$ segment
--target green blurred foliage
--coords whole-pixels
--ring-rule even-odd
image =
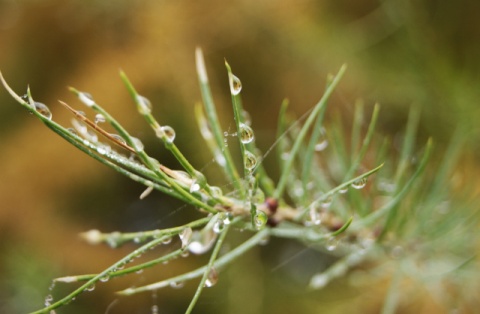
[[[66,89],[67,85],[91,92],[99,102],[147,144],[164,164],[173,163],[134,109],[117,75],[119,67],[127,73],[139,92],[151,99],[156,117],[176,128],[178,144],[197,165],[205,164],[210,158],[201,146],[193,115],[193,103],[201,99],[197,86],[193,53],[197,45],[203,48],[217,104],[226,130],[233,128],[226,73],[222,59],[226,57],[243,84],[244,107],[250,112],[260,147],[266,150],[274,139],[277,112],[283,97],[289,97],[293,111],[299,115],[311,107],[322,94],[327,73],[334,73],[344,61],[350,65],[347,76],[333,99],[329,113],[337,111],[348,119],[352,115],[354,99],[362,97],[368,107],[378,100],[382,105],[380,123],[384,133],[394,136],[403,131],[409,107],[413,104],[422,108],[420,132],[423,136],[433,135],[441,147],[459,127],[471,150],[465,152],[465,175],[477,171],[480,136],[479,120],[480,26],[476,0],[448,1],[421,0],[413,1],[316,1],[312,0],[258,1],[118,1],[0,0],[0,69],[12,87],[20,93],[30,84],[35,98],[50,105],[55,120],[68,124],[71,116],[55,103],[58,98],[80,107]],[[122,253],[88,245],[77,240],[76,233],[92,228],[126,231],[157,227],[182,221],[194,211],[160,195],[153,195],[141,203],[137,198],[143,189],[83,156],[21,110],[5,92],[0,92],[0,137],[2,144],[0,159],[0,245],[1,295],[0,312],[13,313],[39,308],[48,292],[49,280],[55,276],[97,271]],[[316,313],[326,305],[331,313],[377,311],[385,291],[375,288],[361,293],[354,288],[328,289],[314,293],[302,290],[305,283],[291,284],[292,280],[309,274],[323,256],[313,256],[300,274],[286,270],[271,271],[287,257],[278,253],[290,247],[271,252],[279,257],[269,265],[257,250],[241,260],[235,269],[222,273],[221,286],[204,294],[197,311],[210,313],[239,312],[248,303],[248,313]],[[113,299],[114,284],[100,296],[82,296],[79,301],[57,313],[104,312]],[[175,304],[182,310],[195,289],[187,287],[181,291],[159,291],[157,302],[169,312],[176,312]],[[149,312],[150,295],[116,302],[109,313]],[[413,307],[414,311],[427,313],[439,310],[427,299],[421,306]],[[215,174],[206,165],[207,176]],[[299,266],[294,260],[290,268]]]

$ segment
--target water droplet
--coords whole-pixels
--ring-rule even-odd
[[[95,285],[93,284],[90,285],[85,288],[85,290],[90,292],[91,291],[95,290]]]
[[[335,238],[335,237],[331,237],[327,239],[326,244],[326,249],[329,251],[334,251],[337,247],[338,243],[338,239]]]
[[[316,144],[315,145],[315,151],[323,151],[328,145],[328,141],[325,135],[325,130],[322,126],[319,137]]]
[[[47,119],[50,120],[52,119],[52,114],[48,107],[44,104],[39,102],[34,102],[34,109],[43,116]]]
[[[172,239],[173,238],[169,237],[165,239],[162,241],[162,244],[166,245],[171,243]]]
[[[111,247],[114,248],[118,247],[121,242],[121,233],[119,232],[111,232],[106,239],[107,244]]]
[[[95,119],[94,120],[95,124],[102,123],[103,123],[107,120],[106,119],[102,114],[99,113],[95,115]]]
[[[185,257],[184,258],[189,256],[189,252],[187,249],[185,252],[184,250],[181,254],[181,257]]]
[[[265,212],[261,211],[262,210],[257,210],[253,220],[254,220],[254,224],[257,229],[260,229],[264,227],[268,219],[268,217]]]
[[[122,144],[126,144],[126,142],[120,135],[116,134],[110,134],[111,137],[118,142]]]
[[[45,299],[44,305],[46,306],[50,306],[52,301],[53,301],[53,296],[50,294],[46,296]]]
[[[344,188],[339,190],[338,193],[343,194],[347,193],[348,191],[348,187],[346,187]]]
[[[110,277],[108,274],[103,275],[105,276],[100,277],[100,279],[98,279],[102,282],[106,282],[109,281]]]
[[[321,205],[322,208],[326,209],[330,207],[333,201],[333,197],[334,196],[330,195],[328,196],[324,199],[322,200],[320,205]]]
[[[131,137],[131,140],[135,150],[139,152],[144,150],[144,146],[140,139],[139,139],[135,137]]]
[[[197,180],[193,180],[190,187],[190,193],[198,192],[200,190],[200,186],[197,182]]]
[[[71,127],[66,129],[71,133],[75,135],[78,135],[76,130],[73,128]]]
[[[167,143],[173,143],[174,140],[176,135],[175,131],[172,127],[168,126],[161,126],[163,127],[156,128],[156,135],[158,138],[165,139]]]
[[[141,194],[139,198],[142,199],[143,199],[149,195],[153,190],[154,189],[153,186],[150,186],[146,188]]]
[[[89,107],[92,107],[95,103],[91,94],[89,93],[83,92],[79,92],[78,95],[79,100],[83,103]]]
[[[240,139],[243,144],[247,144],[252,142],[254,139],[254,133],[251,127],[241,122],[239,127],[240,129]]]
[[[240,92],[242,88],[242,85],[240,79],[234,75],[230,73],[229,78],[230,90],[232,95],[238,95]]]
[[[213,227],[213,231],[218,234],[222,232],[224,228],[225,225],[224,224],[223,220],[217,219],[218,220],[214,223]]]
[[[329,278],[326,274],[322,273],[321,273],[314,275],[311,279],[310,284],[309,284],[311,288],[318,289],[325,287],[328,283],[329,282]]]
[[[140,269],[134,272],[137,274],[142,274],[144,271],[144,269]]]
[[[111,146],[107,144],[102,143],[98,143],[97,146],[97,152],[102,155],[105,155],[111,152]]]
[[[367,178],[365,176],[364,178],[354,181],[351,185],[352,187],[356,189],[360,189],[364,188],[367,182]]]
[[[221,213],[219,217],[219,219],[221,219],[225,225],[229,225],[231,222],[233,218],[233,215],[230,213]]]
[[[222,196],[223,194],[223,193],[220,187],[216,186],[211,186],[210,189],[211,194],[214,198],[218,198]]]
[[[169,286],[175,289],[179,289],[183,287],[184,286],[184,282],[180,281],[180,282],[175,281],[171,281],[169,284],[171,285]]]
[[[193,232],[191,228],[190,227],[186,227],[179,235],[179,237],[182,243],[182,249],[188,246],[190,243],[192,236]]]
[[[158,314],[159,312],[159,306],[157,305],[152,305],[151,309],[151,313],[154,314]]]
[[[194,231],[192,235],[192,240],[188,247],[189,251],[194,254],[202,254],[208,251],[212,246],[217,236],[217,235],[212,229],[208,229],[208,225],[200,232]],[[213,226],[209,227],[212,228]]]
[[[143,115],[151,113],[152,107],[150,100],[143,96],[139,95],[137,95],[136,98],[137,105],[137,109],[139,112],[139,113]]]
[[[215,268],[213,267],[212,267],[209,272],[207,276],[207,278],[205,282],[205,287],[211,287],[215,285],[218,281],[218,274]]]
[[[244,158],[244,166],[246,169],[250,171],[255,168],[255,167],[257,163],[257,159],[255,155],[248,151],[245,151]]]

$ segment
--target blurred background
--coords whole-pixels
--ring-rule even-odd
[[[177,132],[176,143],[214,183],[216,169],[201,142],[194,119],[193,104],[201,100],[195,72],[194,51],[197,45],[203,49],[216,102],[225,130],[234,129],[224,57],[242,81],[244,106],[250,112],[259,145],[265,152],[274,140],[276,118],[282,99],[288,96],[293,113],[300,115],[316,103],[323,93],[327,75],[336,72],[343,63],[348,63],[348,70],[333,98],[327,116],[336,111],[348,122],[356,98],[362,98],[369,112],[375,102],[382,104],[379,131],[393,136],[404,130],[409,108],[413,105],[422,108],[419,147],[429,135],[434,137],[440,155],[455,130],[460,129],[468,144],[462,156],[462,167],[473,185],[478,186],[479,129],[480,15],[478,0],[451,1],[429,0],[404,1],[384,0],[324,0],[156,1],[0,0],[0,70],[13,89],[22,96],[30,84],[34,99],[46,103],[53,113],[53,119],[65,125],[70,124],[71,115],[58,105],[58,98],[92,115],[66,90],[69,85],[87,91],[146,145],[147,151],[165,164],[176,167],[137,112],[118,76],[118,70],[123,69],[140,93],[152,100],[154,114],[160,122],[174,127]],[[98,272],[132,249],[130,245],[116,250],[88,245],[79,239],[78,234],[89,229],[129,231],[167,227],[184,222],[196,215],[195,210],[176,201],[154,193],[141,202],[138,198],[143,188],[77,151],[31,116],[0,88],[0,312],[5,313],[24,313],[42,307],[53,277]],[[305,289],[309,277],[330,262],[312,252],[302,255],[301,261],[278,267],[289,257],[302,248],[294,243],[283,243],[280,250],[274,245],[255,249],[222,274],[216,287],[205,291],[195,313],[313,313],[378,312],[385,292],[381,286],[365,290],[340,282],[333,283],[333,288],[312,292]],[[113,292],[129,286],[149,283],[197,266],[202,262],[190,258],[171,265],[156,267],[152,271],[107,283],[96,288],[95,293],[82,294],[72,305],[59,309],[56,313],[150,313],[152,304],[158,304],[161,313],[182,313],[194,292],[197,283],[188,284],[182,289],[166,289],[129,298],[117,298]],[[414,308],[414,312],[439,313],[443,312],[427,301]],[[57,285],[53,291],[55,298],[73,289],[69,285]],[[266,167],[275,176],[275,166],[273,162]]]

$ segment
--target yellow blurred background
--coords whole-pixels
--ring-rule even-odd
[[[480,129],[477,122],[480,118],[479,93],[480,19],[477,2],[473,0],[449,1],[339,0],[317,1],[312,0],[160,1],[0,0],[0,69],[9,84],[22,96],[30,84],[34,99],[46,103],[53,112],[53,119],[67,126],[72,116],[57,104],[58,98],[91,115],[66,89],[69,85],[88,92],[146,145],[147,151],[166,164],[175,165],[135,109],[118,76],[118,70],[123,68],[139,92],[151,100],[158,120],[175,128],[177,145],[215,181],[215,169],[209,167],[210,157],[202,145],[194,120],[193,103],[200,101],[194,62],[194,48],[199,45],[203,49],[215,98],[225,130],[234,128],[224,58],[228,60],[235,74],[242,80],[244,105],[251,115],[259,146],[265,151],[274,140],[276,118],[282,98],[289,97],[292,111],[299,115],[309,109],[321,97],[327,74],[336,72],[343,63],[349,64],[347,73],[330,105],[330,111],[339,111],[347,120],[352,114],[354,101],[361,96],[369,109],[376,102],[381,103],[380,131],[393,136],[403,131],[410,105],[422,107],[419,144],[430,134],[437,140],[439,153],[456,128],[461,128],[469,148],[464,155],[472,177],[478,168]],[[79,239],[78,234],[89,229],[133,231],[171,226],[196,215],[194,209],[155,193],[141,202],[138,198],[143,188],[77,151],[23,110],[2,88],[0,92],[0,292],[0,313],[24,313],[41,307],[52,278],[65,275],[97,272],[128,252],[131,246],[116,250],[90,246]],[[277,270],[277,265],[301,247],[288,242],[281,250],[258,248],[244,257],[221,278],[217,287],[204,292],[196,313],[373,313],[379,310],[385,290],[358,291],[355,287],[309,292],[305,290],[310,268],[321,267],[316,255],[305,255],[306,262]],[[56,313],[109,313],[149,313],[153,303],[159,304],[161,314],[182,312],[194,292],[195,283],[179,290],[161,289],[155,297],[150,294],[118,299],[112,292],[127,286],[145,284],[200,264],[189,259],[124,279],[114,280],[79,298]],[[438,313],[442,311],[427,302],[414,312]],[[74,287],[58,285],[53,291],[56,298]],[[267,165],[268,170],[275,171],[274,165]]]

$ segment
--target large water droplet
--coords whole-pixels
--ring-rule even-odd
[[[261,211],[262,210],[257,210],[253,220],[254,220],[254,224],[257,229],[260,229],[264,227],[267,222],[268,218],[268,217],[265,212]]]
[[[190,227],[186,227],[179,235],[179,237],[182,243],[182,249],[188,246],[190,243],[192,236],[193,232],[191,228]]]
[[[217,235],[212,229],[208,229],[208,225],[200,232],[194,231],[192,235],[192,240],[188,247],[189,251],[194,254],[202,254],[208,251],[212,246]]]
[[[89,107],[92,107],[95,103],[91,94],[84,92],[79,92],[78,97],[80,101]]]
[[[238,95],[240,92],[242,88],[242,86],[241,82],[239,78],[232,74],[230,74],[229,77],[229,81],[231,93],[233,95]]]
[[[48,107],[44,104],[39,102],[34,102],[34,109],[43,116],[47,119],[50,120],[52,119],[52,114]]]
[[[144,150],[144,146],[140,139],[139,139],[135,137],[131,137],[131,140],[135,150],[140,152]]]
[[[253,141],[254,139],[254,133],[251,127],[243,123],[240,123],[240,139],[243,144],[247,144]]]
[[[354,188],[357,189],[361,189],[365,187],[367,182],[367,178],[365,177],[363,178],[355,181],[350,185]]]
[[[215,268],[213,267],[212,267],[209,272],[207,276],[207,278],[205,282],[205,287],[211,287],[215,285],[218,281],[218,274]]]
[[[139,95],[136,96],[137,105],[137,109],[139,112],[139,113],[143,115],[151,113],[152,107],[150,100],[143,96]]]
[[[95,119],[94,120],[95,124],[102,123],[103,123],[107,120],[106,119],[102,114],[99,113],[95,115]]]
[[[255,167],[257,163],[257,159],[255,155],[248,151],[245,151],[244,160],[244,168],[250,171],[255,168]]]

